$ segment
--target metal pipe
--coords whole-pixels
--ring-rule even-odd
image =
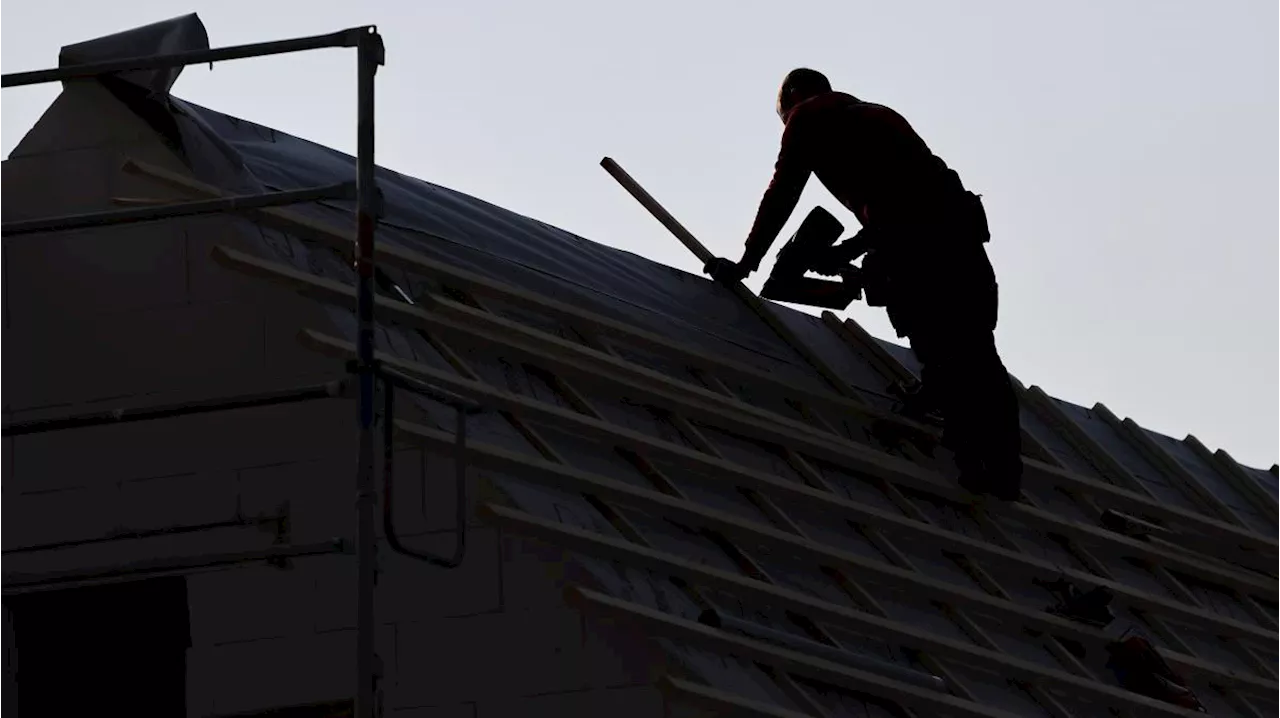
[[[108,226],[173,218],[281,206],[327,199],[355,199],[355,185],[351,181],[331,185],[294,190],[226,197],[215,199],[165,204],[131,209],[97,212],[4,223],[0,228],[0,235],[7,237],[46,232]]]
[[[332,47],[351,47],[357,45],[359,38],[367,34],[370,28],[358,27],[339,31],[331,34],[227,47],[82,64],[65,67],[0,75],[0,87],[4,88],[99,76],[138,70],[167,68],[304,51]]]
[[[190,401],[173,404],[130,409],[119,409],[48,419],[8,423],[0,431],[0,436],[19,436],[47,432],[162,419],[197,414],[333,398],[342,396],[346,382],[339,380],[323,384],[292,389]]]
[[[466,501],[466,447],[467,413],[459,409],[455,411],[456,423],[453,450],[455,465],[456,499],[455,547],[452,555],[447,557],[410,548],[401,541],[395,527],[393,513],[394,445],[394,387],[384,385],[384,410],[383,414],[384,450],[383,476],[384,490],[383,514],[386,537],[392,549],[404,555],[421,560],[442,568],[456,568],[461,565],[466,553]],[[423,490],[425,496],[426,452],[424,447],[423,466]]]
[[[484,409],[480,404],[457,394],[427,383],[412,376],[379,362],[377,369],[379,375],[386,381],[397,387],[445,404],[464,414],[469,415],[480,413]]]
[[[907,668],[890,662],[864,656],[775,629],[726,615],[710,607],[699,616],[699,622],[712,627],[724,629],[749,637],[777,644],[840,664],[939,692],[946,692],[945,682],[940,677]]]
[[[139,576],[198,570],[258,561],[275,561],[281,559],[344,552],[345,544],[340,538],[324,542],[294,546],[277,546],[272,548],[224,554],[208,554],[177,559],[170,557],[138,561],[107,567],[39,573],[11,573],[4,576],[3,594],[10,595],[34,591],[67,588],[71,586],[133,579]]]
[[[180,526],[162,529],[139,531],[123,531],[96,538],[44,543],[4,550],[0,555],[11,555],[64,549],[119,541],[134,540],[201,532],[223,528],[236,528],[262,525],[280,521],[280,517],[273,516],[269,517],[241,519]]]
[[[378,66],[384,62],[384,46],[381,38],[371,26],[358,37],[357,138],[357,322],[358,326],[357,349],[359,392],[358,415],[359,428],[356,502],[357,506],[356,548],[357,558],[357,635],[355,718],[374,718],[377,691],[374,601],[376,558],[374,463],[375,459],[373,426],[375,401],[374,324],[374,246],[378,197],[375,174],[375,79]]]

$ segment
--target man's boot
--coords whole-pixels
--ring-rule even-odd
[[[977,495],[985,495],[988,491],[988,484],[984,465],[971,448],[962,446],[951,449],[954,453],[954,462],[958,472],[958,484],[968,492]]]
[[[965,479],[967,484],[1003,501],[1017,501],[1021,496],[1021,487],[1024,468],[1021,453],[1021,430],[1015,413],[1003,415],[999,412],[989,412],[975,419],[973,443],[981,461],[982,469],[980,475]],[[986,397],[973,397],[971,401],[981,401]],[[1007,398],[1011,401],[1016,401],[1011,392]]]
[[[1002,500],[1009,501],[1017,501],[1021,495],[1022,464],[1020,455],[1011,457],[1002,457],[986,462],[987,475],[991,494]]]

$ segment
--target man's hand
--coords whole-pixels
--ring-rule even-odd
[[[704,265],[704,272],[712,277],[715,281],[726,284],[743,281],[753,270],[744,266],[740,263],[724,258],[714,258]]]

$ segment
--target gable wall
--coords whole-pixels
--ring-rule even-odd
[[[244,240],[253,227],[219,216],[5,238],[3,300],[5,420],[14,421],[291,387],[339,378],[339,363],[305,352],[294,339],[300,327],[329,327],[329,317],[307,300],[221,269],[208,255],[218,243],[261,254],[264,247]],[[330,400],[3,439],[4,549],[101,538],[117,530],[142,531],[231,521],[279,513],[287,500],[295,545],[354,535],[355,419],[351,401]],[[560,603],[556,555],[531,555],[529,546],[476,524],[464,566],[451,572],[412,562],[380,546],[378,644],[389,716],[499,716],[539,714],[649,716],[661,711],[652,683],[658,660],[635,635],[604,636]],[[351,556],[337,555],[294,560],[289,571],[259,564],[190,575],[191,646],[187,656],[189,716],[217,715],[348,698],[354,693],[355,563]],[[3,165],[3,221],[119,208],[111,197],[173,198],[162,187],[120,171],[125,156],[181,171],[182,165],[145,124],[98,85],[77,83],[62,95]],[[254,526],[232,526],[203,532],[6,555],[6,574],[110,566],[137,559],[266,548],[273,537]],[[449,552],[452,540],[452,474],[433,458],[425,516],[420,511],[420,451],[406,450],[397,455],[401,531],[431,550]]]

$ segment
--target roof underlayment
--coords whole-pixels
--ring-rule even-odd
[[[1226,454],[1150,432],[1105,410],[1073,406],[1031,388],[1021,392],[1028,468],[1022,502],[974,509],[952,482],[948,456],[886,417],[885,386],[914,369],[909,352],[871,338],[855,325],[764,303],[797,340],[847,384],[836,388],[744,302],[715,283],[585,239],[435,185],[379,169],[386,207],[377,231],[381,267],[417,304],[384,295],[377,342],[385,362],[496,409],[472,418],[468,438],[475,472],[499,486],[508,500],[481,512],[504,529],[566,548],[594,580],[567,597],[589,614],[636,621],[662,643],[686,680],[787,715],[874,716],[1096,716],[1115,708],[1129,715],[1186,715],[1190,713],[1120,688],[1104,665],[1106,639],[1132,626],[1151,638],[1215,716],[1269,715],[1277,692],[1276,478],[1273,472],[1239,466]],[[353,207],[338,202],[259,212],[238,225],[258,242],[255,256],[223,252],[224,264],[285,282],[333,306],[331,327],[307,327],[310,346],[345,359],[354,352],[353,273],[345,258]],[[192,177],[231,195],[324,185],[354,178],[353,158],[275,130],[169,98]],[[1050,594],[1032,582],[1064,575],[1082,587],[1110,586],[1118,619],[1105,631],[1049,614]],[[422,417],[400,423],[402,436],[447,450],[454,422],[451,409],[422,401]],[[1098,515],[1110,508],[1169,528],[1165,536],[1138,540],[1102,528]],[[699,620],[709,608],[727,619],[715,627]],[[732,629],[734,618],[750,622],[754,637]],[[1214,559],[1184,549],[1222,547]],[[1083,660],[1069,650],[1074,641],[1086,647]]]

